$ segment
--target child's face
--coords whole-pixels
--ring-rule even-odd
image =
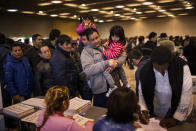
[[[115,35],[113,36],[112,37],[112,41],[114,42],[118,42],[120,39],[121,38]]]

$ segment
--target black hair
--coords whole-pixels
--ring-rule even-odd
[[[165,33],[161,33],[160,36],[160,38],[166,38],[167,36],[167,34]]]
[[[150,40],[158,35],[156,34],[158,33],[153,32],[151,32],[148,37]]]
[[[144,41],[145,37],[143,36],[139,36],[138,40],[139,42],[140,43]]]
[[[95,31],[98,35],[100,33],[94,28],[89,28],[85,30],[86,36],[89,41],[89,35],[93,34]]]
[[[71,38],[69,36],[65,35],[61,35],[58,39],[57,38],[56,45],[60,44],[61,45],[65,44],[63,43],[70,44],[71,44]]]
[[[84,16],[80,16],[80,23],[82,23],[82,21],[87,19],[87,18],[92,22],[94,22],[94,19],[92,15],[88,14]]]
[[[39,35],[40,36],[42,35],[38,34],[33,34],[32,37],[32,41],[35,41]]]
[[[155,47],[153,50],[151,55],[152,63],[155,63],[159,65],[168,64],[171,62],[172,57],[172,53],[169,49],[169,48],[162,46],[157,46],[159,47]]]
[[[86,30],[83,32],[82,32],[81,36],[86,36]]]
[[[57,29],[52,29],[49,35],[49,40],[55,40],[55,38],[58,38],[60,36],[61,32]]]
[[[140,50],[136,49],[132,49],[130,53],[130,59],[134,59],[139,60],[142,56],[142,52]]]
[[[118,36],[120,38],[119,42],[123,45],[125,45],[126,41],[125,34],[124,35],[124,30],[121,26],[117,25],[113,26],[110,30],[110,34],[109,39],[111,41],[112,40],[112,36]]]
[[[41,48],[47,46],[49,49],[48,45],[44,44],[43,44],[39,47],[38,52],[38,53],[42,53],[41,50]]]
[[[17,42],[14,42],[11,46],[11,51],[14,47],[18,47],[18,46],[22,48],[22,45]]]
[[[107,114],[107,118],[114,120],[116,122],[123,123],[127,123],[136,121],[137,119],[134,115],[134,113],[138,113],[139,109],[138,100],[134,92],[131,90],[127,88],[121,87],[123,88],[118,88],[112,92],[108,99],[107,104],[107,110],[108,108]]]
[[[0,33],[0,44],[5,44],[6,42],[6,38],[4,34]]]

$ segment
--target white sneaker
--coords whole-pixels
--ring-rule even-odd
[[[109,97],[112,92],[119,87],[115,86],[114,88],[109,88],[108,92],[106,93],[106,97]]]

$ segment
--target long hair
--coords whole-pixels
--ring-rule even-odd
[[[45,99],[46,106],[46,110],[44,114],[44,118],[40,127],[38,127],[38,131],[44,126],[50,115],[51,115],[56,112],[60,111],[62,108],[63,101],[66,101],[64,102],[68,103],[68,107],[69,105],[69,97],[68,88],[64,86],[55,86],[51,88],[47,91],[44,101]]]
[[[126,44],[126,40],[124,32],[124,30],[121,26],[117,25],[114,26],[110,29],[110,33],[109,40],[112,41],[112,36],[118,36],[120,38],[119,41],[122,45],[125,45]]]

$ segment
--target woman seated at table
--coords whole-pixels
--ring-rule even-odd
[[[75,122],[74,121],[72,118],[68,117],[66,117],[63,115],[64,111],[68,109],[69,105],[69,98],[68,89],[64,86],[54,86],[48,90],[45,97],[46,109],[41,112],[38,119],[37,127],[38,131],[81,131],[92,130],[92,123],[87,123],[85,128],[82,127]]]
[[[108,99],[107,104],[107,108],[108,110],[107,115],[99,119],[95,124],[93,128],[93,131],[140,131],[144,129],[140,128],[139,128],[140,126],[134,122],[137,120],[137,119],[135,115],[136,114],[139,112],[139,107],[137,98],[134,92],[131,90],[127,88],[118,88],[112,92]]]

